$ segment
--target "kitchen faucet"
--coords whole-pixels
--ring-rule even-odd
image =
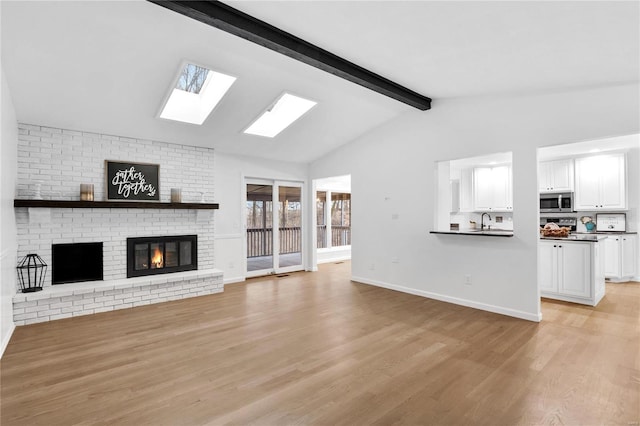
[[[481,231],[485,230],[484,229],[484,216],[487,215],[490,221],[491,220],[492,220],[491,216],[488,213],[484,212],[481,217]],[[490,229],[490,225],[488,225],[488,229]]]

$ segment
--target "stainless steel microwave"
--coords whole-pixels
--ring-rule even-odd
[[[564,193],[548,193],[540,194],[540,212],[544,213],[557,212],[573,212],[574,210],[573,196],[574,194],[570,192]]]

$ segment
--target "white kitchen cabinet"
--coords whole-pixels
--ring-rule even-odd
[[[618,239],[615,237],[608,237],[603,241],[605,262],[604,273],[606,278],[609,278],[617,276],[620,274],[620,245]]]
[[[631,235],[627,234],[622,236],[621,247],[621,254],[622,266],[621,264],[622,277],[635,277],[638,265],[636,263],[638,258],[637,251],[638,244],[637,243],[637,235]]]
[[[604,295],[605,288],[604,284],[603,265],[604,258],[600,255],[600,243],[591,241],[540,240],[538,254],[538,279],[541,296],[549,298],[595,306],[601,300]]]
[[[558,291],[558,280],[557,276],[558,266],[558,261],[557,244],[545,241],[541,241],[539,245],[538,254],[538,280],[541,292],[546,293],[552,293],[556,294]]]
[[[591,243],[566,243],[561,241],[558,245],[558,292],[561,294],[579,297],[590,298],[592,294],[591,289],[591,270],[590,266],[591,260]]]
[[[509,212],[513,210],[512,199],[511,166],[505,165],[506,166],[486,167],[477,167],[473,169],[473,202],[475,211],[484,211]]]
[[[572,192],[574,189],[574,177],[573,160],[569,159],[565,159],[563,160],[557,160],[541,162],[540,165],[540,173],[539,190],[541,193],[548,192]]]
[[[605,241],[605,277],[614,282],[620,282],[627,281],[636,275],[637,243],[637,235],[632,234],[609,235]]]
[[[461,174],[459,186],[459,194],[460,198],[459,205],[459,212],[474,212],[473,193],[473,169],[469,168],[467,169],[462,169]]]
[[[621,154],[603,155],[579,158],[575,160],[575,210],[626,210],[626,163],[625,154]]]

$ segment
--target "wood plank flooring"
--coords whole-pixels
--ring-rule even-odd
[[[222,294],[20,327],[16,330],[1,362],[1,425],[167,425],[244,424],[267,425],[304,424],[324,425],[457,424],[502,425],[533,424],[601,425],[638,425],[640,418],[640,283],[607,284],[607,294],[597,308],[543,300],[543,321],[539,324],[351,282],[349,262],[320,266],[319,273],[295,273],[283,278],[267,277],[228,286]]]

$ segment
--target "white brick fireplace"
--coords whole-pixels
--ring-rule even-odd
[[[140,305],[222,291],[222,272],[214,270],[214,210],[153,209],[149,208],[15,208],[18,233],[18,258],[30,253],[37,253],[50,266],[52,244],[96,242],[103,242],[103,265],[104,281],[56,285],[51,287],[51,265],[47,274],[43,291],[29,294],[18,293],[14,299],[14,322],[19,325]],[[31,125],[19,124],[17,199],[32,199],[35,184],[40,184],[42,197],[46,200],[80,200],[80,183],[94,183],[96,200],[105,200],[105,160],[160,164],[160,202],[170,202],[170,188],[182,188],[183,202],[200,202],[203,193],[207,202],[214,202],[214,150],[145,140]],[[198,239],[198,271],[127,279],[127,237],[144,237],[195,234]]]

